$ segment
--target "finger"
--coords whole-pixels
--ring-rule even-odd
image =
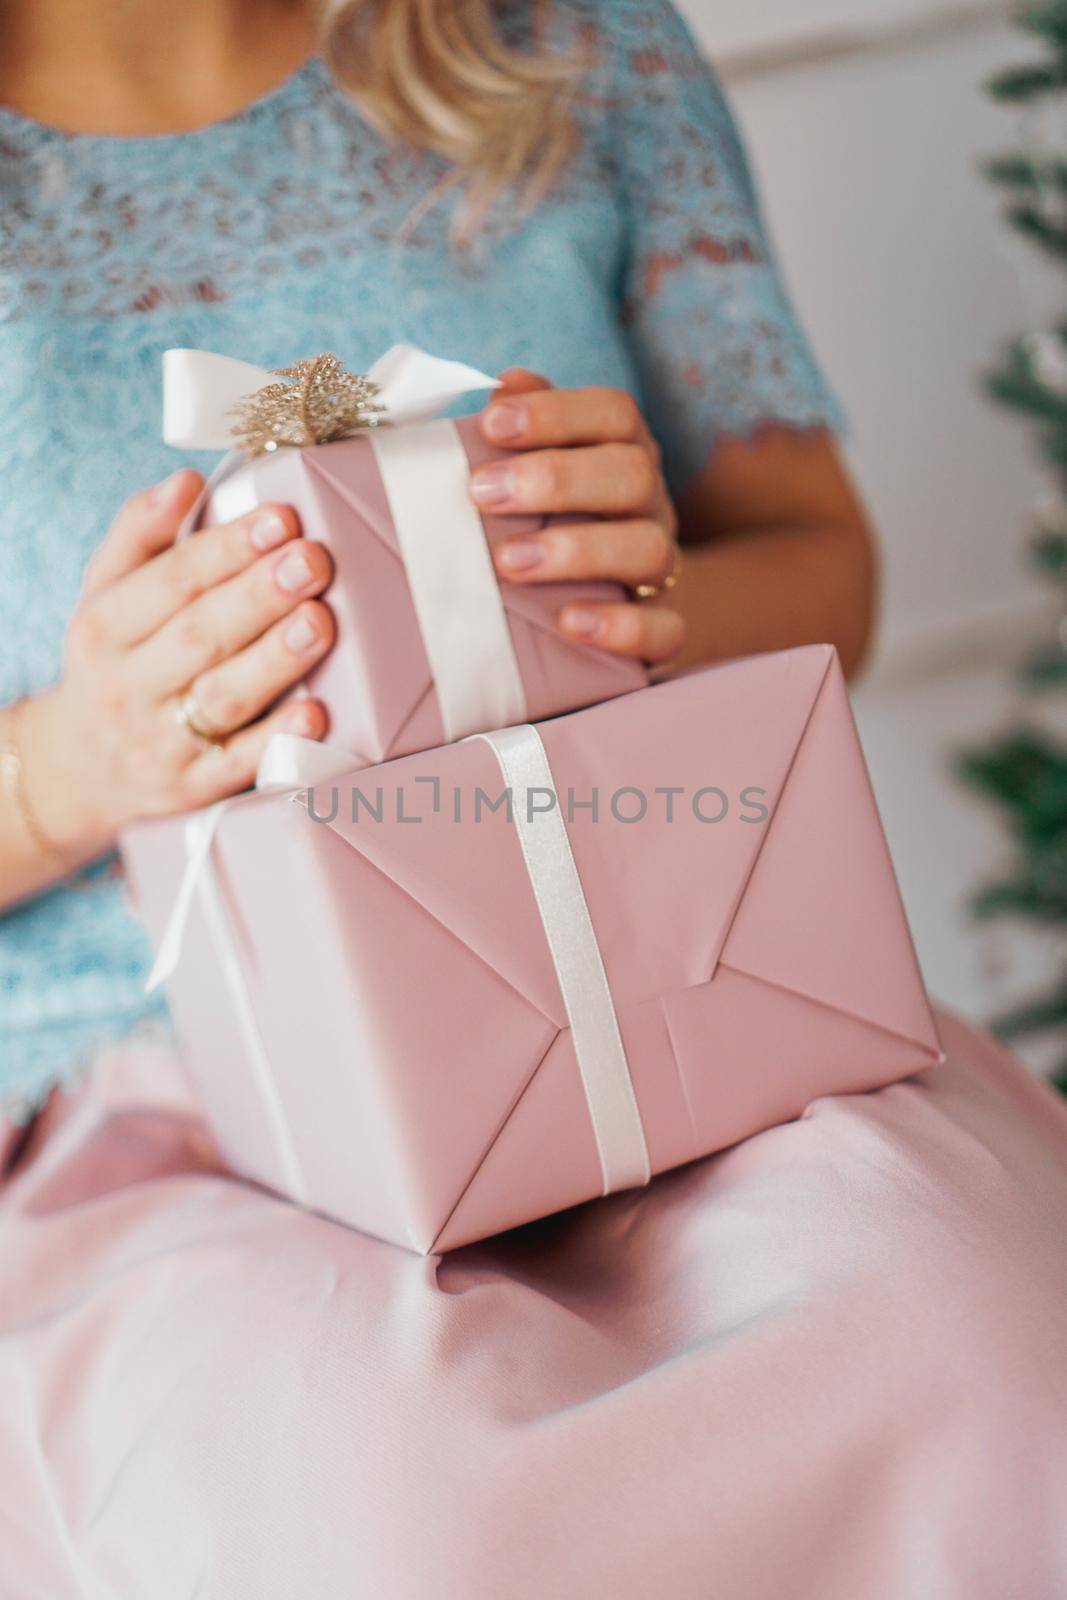
[[[83,584],[83,596],[88,598],[139,567],[172,544],[182,522],[203,488],[204,480],[199,473],[184,468],[160,483],[132,497],[116,516],[103,542],[90,561]]]
[[[194,759],[186,769],[183,780],[183,803],[191,810],[244,791],[253,786],[261,757],[274,733],[286,732],[317,740],[325,735],[328,725],[327,713],[320,702],[308,698],[289,701],[252,726],[236,734],[220,747],[206,749]]]
[[[659,473],[649,453],[641,445],[616,443],[573,449],[544,450],[528,455],[516,455],[482,466],[472,474],[470,492],[480,510],[492,514],[600,513],[614,516],[636,514],[652,509],[660,486]]]
[[[289,689],[298,684],[331,647],[335,636],[334,618],[328,607],[320,601],[307,601],[235,656],[197,678],[190,687],[203,728],[217,735],[228,735],[248,725],[276,702]]]
[[[208,590],[164,624],[137,650],[139,679],[143,692],[155,700],[174,694],[251,643],[305,600],[324,592],[332,578],[332,561],[324,546],[301,539],[255,563],[251,568]]]
[[[632,519],[624,521],[571,525],[560,524],[531,535],[510,539],[495,547],[494,559],[498,572],[509,581],[520,583],[607,579],[632,585],[661,583],[674,569],[677,549],[664,526],[654,519]]]
[[[525,393],[508,390],[499,394],[482,414],[481,425],[485,437],[494,444],[518,449],[644,441],[643,421],[639,407],[631,394],[616,388],[594,387],[585,389],[553,390]]]
[[[499,380],[503,391],[519,394],[535,390],[545,390],[553,388],[547,377],[524,368],[511,368],[499,373]]]
[[[560,630],[568,637],[618,654],[656,663],[669,660],[679,653],[685,643],[685,623],[681,615],[667,605],[642,603],[599,605],[580,604],[566,607],[560,618]]]
[[[131,573],[98,597],[93,606],[104,640],[117,647],[128,647],[142,642],[202,595],[259,561],[265,553],[299,536],[298,515],[288,506],[264,505],[236,521],[197,532]]]

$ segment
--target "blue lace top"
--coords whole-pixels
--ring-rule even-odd
[[[675,489],[703,463],[716,436],[746,434],[763,421],[834,426],[838,414],[797,325],[768,248],[738,136],[720,91],[669,0],[557,0],[555,26],[596,41],[596,59],[578,107],[582,146],[562,185],[532,216],[500,200],[473,254],[450,248],[448,204],[419,208],[445,170],[439,159],[385,145],[313,59],[275,91],[231,119],[185,135],[125,138],[65,134],[0,108],[0,575],[0,705],[52,683],[61,668],[63,635],[87,561],[122,498],[178,465],[159,438],[161,353],[171,345],[202,347],[271,367],[329,348],[357,371],[399,339],[494,370],[518,364],[547,372],[559,385],[616,384],[637,393],[660,440]],[[27,1109],[89,1061],[99,1044],[151,1022],[159,1004],[144,996],[147,944],[127,909],[113,860],[0,917],[0,1106]],[[509,0],[505,22],[521,34],[532,6]]]

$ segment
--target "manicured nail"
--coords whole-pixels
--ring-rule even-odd
[[[512,500],[516,486],[514,470],[509,463],[501,462],[479,469],[473,476],[471,482],[471,495],[479,505],[488,507],[501,506]]]
[[[297,550],[283,558],[275,570],[275,581],[284,592],[295,593],[305,588],[312,582],[313,574],[311,566],[306,556]]]
[[[314,722],[314,714],[311,702],[303,702],[285,713],[282,724],[285,729],[293,733],[308,735],[312,733]]]
[[[150,490],[149,497],[150,503],[156,506],[164,506],[176,498],[186,479],[186,469],[180,469],[156,485]]]
[[[298,654],[306,652],[317,643],[318,635],[307,618],[298,615],[289,625],[284,632],[283,638],[286,645],[291,651]]]
[[[288,537],[289,531],[287,524],[278,512],[271,510],[258,512],[248,525],[249,537],[254,548],[266,552],[278,546]]]
[[[567,632],[586,639],[594,639],[601,633],[603,626],[603,618],[600,613],[592,609],[574,606],[567,609],[563,614],[561,621]]]
[[[487,410],[484,420],[484,430],[488,438],[500,443],[505,443],[521,437],[528,425],[528,415],[525,407],[509,402],[495,404]]]
[[[511,541],[501,546],[497,553],[498,564],[509,572],[528,572],[542,564],[546,553],[540,541],[529,539]]]

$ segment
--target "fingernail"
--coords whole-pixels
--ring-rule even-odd
[[[180,469],[156,485],[150,490],[149,499],[153,505],[160,506],[167,504],[175,497],[182,486],[186,477],[186,469]]]
[[[314,715],[311,702],[303,702],[286,713],[282,725],[289,731],[294,733],[311,734],[314,724]]]
[[[497,561],[500,566],[511,572],[520,572],[529,571],[542,564],[545,558],[544,546],[538,540],[514,540],[501,546],[497,553]]]
[[[298,654],[306,652],[317,643],[318,635],[307,618],[303,617],[296,617],[289,625],[284,632],[283,636],[286,646],[293,652]]]
[[[264,511],[257,514],[249,524],[249,537],[253,546],[260,551],[268,551],[276,547],[286,539],[289,533],[288,525],[277,511]]]
[[[306,556],[300,552],[294,552],[284,557],[275,570],[275,579],[279,587],[285,592],[294,593],[306,588],[312,581],[313,577],[312,569]]]
[[[570,607],[565,611],[561,620],[563,625],[569,633],[585,638],[592,639],[599,635],[603,627],[603,619],[600,613],[592,609],[580,607]]]
[[[515,473],[509,463],[498,463],[480,469],[473,475],[471,483],[471,494],[477,504],[488,507],[504,505],[513,499],[515,491]]]
[[[484,431],[489,438],[497,442],[504,443],[519,438],[525,431],[528,425],[528,415],[525,407],[512,403],[500,403],[490,407],[485,414],[484,423]]]

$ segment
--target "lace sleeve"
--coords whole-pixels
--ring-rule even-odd
[[[844,417],[818,369],[789,300],[767,239],[745,153],[727,100],[687,28],[669,0],[602,0],[601,15],[607,19],[605,63],[615,166],[627,223],[627,251],[621,292],[624,318],[641,380],[647,416],[663,448],[668,479],[676,492],[704,463],[717,437],[750,434],[763,423],[841,429]]]

